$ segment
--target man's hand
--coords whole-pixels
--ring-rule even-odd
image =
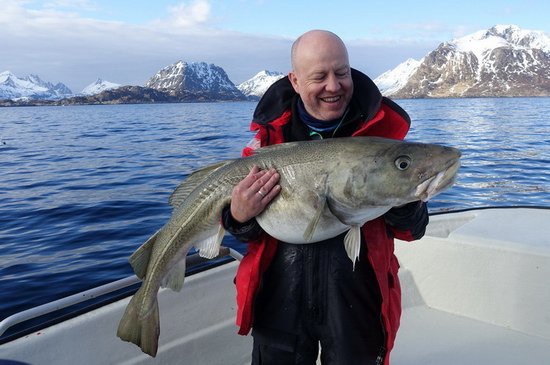
[[[273,198],[280,192],[281,188],[278,184],[279,179],[279,175],[275,169],[263,170],[256,166],[254,166],[246,177],[233,188],[231,200],[231,215],[237,222],[244,223],[261,213]]]

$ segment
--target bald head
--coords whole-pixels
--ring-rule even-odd
[[[296,71],[297,67],[301,66],[301,62],[303,58],[308,56],[311,53],[317,53],[323,51],[332,53],[339,52],[345,55],[346,62],[349,63],[347,50],[345,45],[341,39],[335,34],[329,31],[323,30],[311,30],[298,37],[291,47],[291,62],[293,70]]]
[[[302,35],[294,42],[291,52],[292,71],[289,73],[288,77],[295,91],[299,94],[307,112],[316,119],[323,121],[330,121],[341,118],[348,106],[353,94],[353,83],[347,50],[342,40],[332,32],[321,30],[312,30]]]

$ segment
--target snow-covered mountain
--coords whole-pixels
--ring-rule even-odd
[[[72,95],[72,91],[65,85],[61,83],[53,84],[49,82],[45,82],[36,75],[30,75],[23,78],[19,78],[9,71],[0,73],[0,99],[19,99],[23,98],[34,99],[60,99]]]
[[[541,31],[524,30],[514,25],[498,25],[486,30],[480,31],[442,44],[419,61],[408,60],[374,80],[384,95],[399,98],[445,97],[524,96],[550,96],[550,37]]]
[[[411,58],[402,63],[397,66],[397,67],[382,74],[374,80],[377,85],[382,92],[386,95],[390,95],[398,91],[405,86],[412,74],[417,70],[420,65],[421,61],[415,60]]]
[[[80,94],[83,95],[93,95],[101,93],[102,91],[114,89],[119,88],[121,85],[104,80],[100,78],[99,77],[96,81],[90,84],[83,89]]]
[[[187,62],[179,61],[162,69],[153,76],[145,85],[145,87],[169,93],[170,95],[189,94],[201,95],[208,99],[219,100],[243,100],[245,97],[230,80],[225,71],[221,67],[203,62]]]
[[[242,93],[248,97],[261,98],[268,88],[276,81],[285,76],[285,74],[278,72],[263,70],[258,73],[250,79],[238,85],[237,87]]]

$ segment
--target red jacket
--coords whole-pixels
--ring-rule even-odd
[[[392,349],[399,325],[401,312],[401,292],[397,274],[399,266],[397,259],[394,254],[394,239],[388,235],[388,228],[396,238],[409,241],[414,239],[410,231],[398,231],[387,224],[382,216],[365,224],[362,228],[365,242],[369,242],[368,256],[375,273],[380,289],[382,299],[381,310],[384,327],[386,334],[386,348],[388,353]],[[237,324],[239,328],[238,334],[247,335],[253,325],[254,311],[254,301],[259,288],[262,275],[271,263],[277,249],[277,240],[263,232],[259,240],[249,243],[247,252],[239,266],[236,277],[237,297]],[[408,132],[410,121],[402,109],[390,100],[385,98],[373,91],[373,85],[368,84],[370,92],[374,93],[374,101],[371,105],[374,109],[370,116],[363,120],[352,136],[377,136],[402,140]],[[244,157],[250,155],[256,147],[285,142],[283,127],[291,121],[291,109],[289,108],[277,117],[265,123],[255,118],[251,125],[251,130],[256,131],[255,143],[246,147],[243,152]],[[354,70],[355,95],[362,90],[356,86],[365,76]],[[389,356],[385,356],[388,364]],[[262,102],[258,105],[261,109]]]

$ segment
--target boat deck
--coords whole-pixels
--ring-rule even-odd
[[[391,364],[396,365],[484,365],[490,364],[501,365],[546,364],[550,363],[550,340],[530,335],[499,326],[429,308],[425,304],[405,309],[394,351],[391,356]]]
[[[403,293],[403,315],[395,347],[391,355],[392,365],[465,365],[513,365],[550,364],[550,237],[544,233],[550,221],[550,209],[489,209],[446,214],[433,216],[426,237],[414,243],[396,242],[396,251],[401,264],[400,276]],[[162,289],[159,293],[161,328],[159,353],[155,359],[143,354],[139,348],[116,337],[116,327],[129,298],[124,299],[42,330],[0,345],[0,365],[31,364],[80,364],[226,364],[244,365],[250,362],[251,338],[237,335],[235,323],[235,294],[233,282],[237,263],[232,262],[188,277],[181,294]]]
[[[403,293],[404,309],[401,325],[392,356],[392,364],[443,364],[447,365],[460,364],[550,364],[550,243],[550,238],[546,231],[550,221],[550,209],[501,208],[497,209],[475,210],[432,216],[425,237],[415,243],[396,242],[396,252],[401,265],[400,275]]]

